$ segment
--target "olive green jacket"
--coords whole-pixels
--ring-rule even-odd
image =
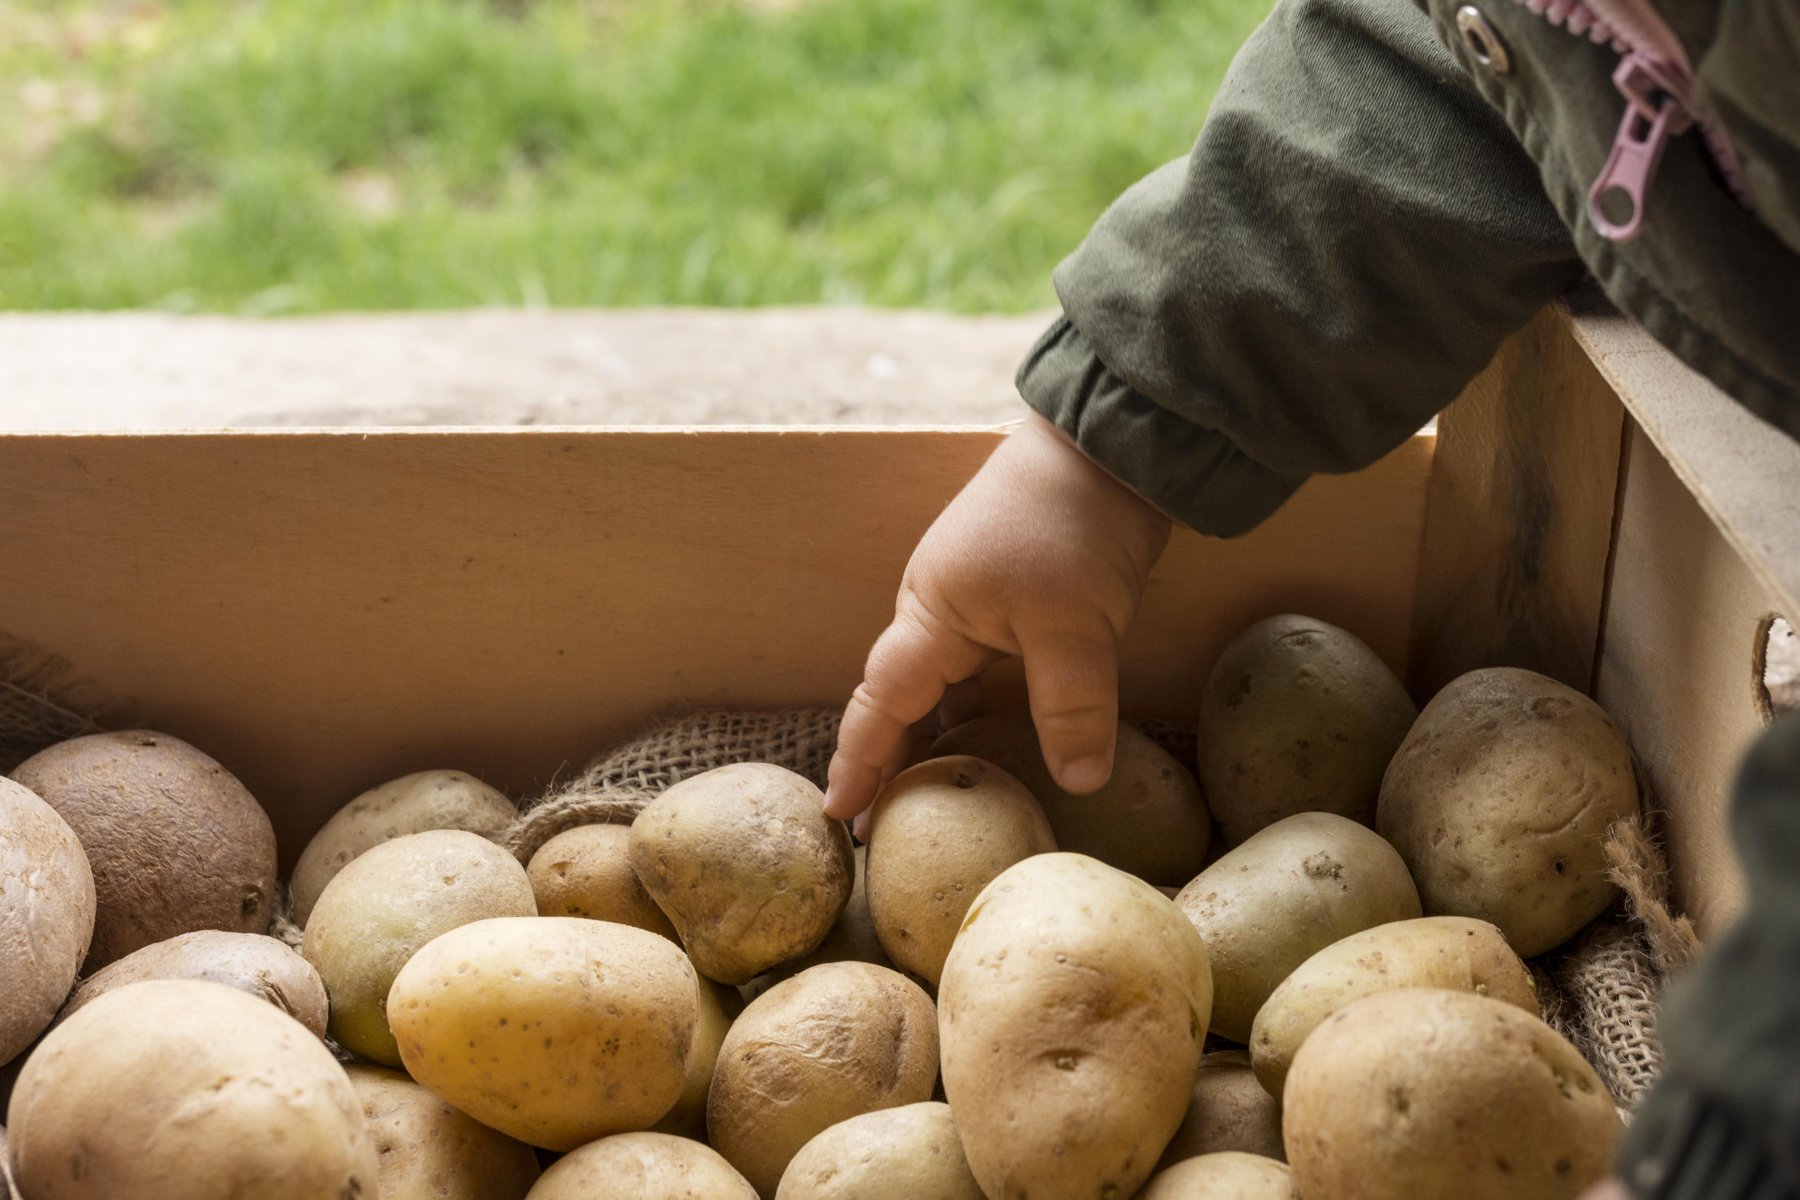
[[[1282,0],[1236,58],[1190,155],[1153,173],[1122,196],[1055,276],[1064,311],[1019,370],[1025,400],[1073,435],[1089,455],[1177,519],[1206,534],[1233,535],[1258,524],[1312,473],[1357,470],[1401,443],[1460,391],[1508,333],[1586,274],[1680,356],[1773,425],[1800,437],[1800,0],[1658,0],[1693,65],[1694,96],[1736,148],[1749,209],[1726,183],[1697,130],[1669,138],[1635,240],[1608,241],[1588,217],[1586,196],[1618,134],[1626,100],[1611,79],[1621,54],[1508,0]],[[1539,9],[1571,6],[1578,0],[1530,0]]]
[[[1667,139],[1632,240],[1608,239],[1587,207],[1619,134],[1627,100],[1612,80],[1621,52],[1569,30],[1587,24],[1584,0],[1282,0],[1235,60],[1192,151],[1127,191],[1055,276],[1064,311],[1019,369],[1021,393],[1106,469],[1197,531],[1229,537],[1261,522],[1312,473],[1357,470],[1401,443],[1450,400],[1528,316],[1587,275],[1677,354],[1779,430],[1800,437],[1800,0],[1654,0],[1691,67],[1691,101],[1725,137],[1736,163],[1703,143],[1698,129]],[[1789,1200],[1800,1192],[1800,718],[1772,731],[1741,785],[1733,819],[1751,881],[1751,908],[1673,998],[1664,1026],[1667,1072],[1630,1127],[1619,1170],[1642,1200]]]

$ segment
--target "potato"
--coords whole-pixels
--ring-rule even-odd
[[[981,717],[949,730],[932,745],[933,756],[970,755],[994,763],[1023,783],[1039,801],[1061,850],[1083,853],[1154,884],[1180,886],[1192,878],[1205,863],[1211,831],[1211,815],[1191,772],[1148,737],[1123,722],[1118,727],[1113,776],[1106,785],[1091,795],[1077,796],[1058,788],[1049,772],[1029,713]]]
[[[517,819],[517,808],[506,796],[471,775],[456,770],[430,770],[407,775],[361,793],[331,817],[306,846],[296,863],[289,886],[293,920],[304,927],[323,889],[343,867],[374,845],[404,835],[438,829],[458,829],[492,838]]]
[[[1343,629],[1306,617],[1282,614],[1252,624],[1228,644],[1212,670],[1203,693],[1197,757],[1200,781],[1226,839],[1235,844],[1279,820],[1303,812],[1324,810],[1372,826],[1383,773],[1418,712],[1398,678],[1366,644]]]
[[[389,1066],[400,1066],[401,1058],[385,1008],[395,976],[418,949],[448,930],[485,918],[534,916],[535,904],[525,871],[513,856],[478,835],[464,831],[440,830],[406,835],[379,844],[362,854],[328,883],[305,930],[303,954],[323,978],[329,999],[331,1035],[351,1053]]]
[[[1255,1015],[1282,980],[1311,955],[1343,937],[1377,925],[1420,916],[1420,899],[1397,852],[1375,833],[1349,818],[1327,813],[1303,813],[1274,823],[1219,859],[1186,886],[1174,902],[1193,923],[1206,943],[1213,979],[1212,1032],[1233,1042],[1248,1042]]]
[[[1337,941],[1306,959],[1272,994],[1255,1017],[1250,1043],[1255,1074],[1272,1096],[1279,1098],[1293,1057],[1308,1035],[1331,1013],[1360,998],[1394,988],[1425,987],[1468,991],[1503,1001],[1537,1016],[1539,1006],[1531,971],[1511,950],[1497,926],[1469,918],[1425,917],[1377,926]]]
[[[698,981],[698,1020],[693,1057],[688,1069],[681,1094],[674,1106],[652,1129],[704,1141],[706,1134],[706,1112],[711,1083],[720,1051],[729,1028],[744,1006],[737,990],[701,977]]]
[[[1227,1151],[1191,1158],[1160,1171],[1138,1196],[1136,1200],[1299,1200],[1288,1168],[1280,1161],[1253,1154]]]
[[[66,998],[87,953],[95,922],[96,893],[94,879],[78,836],[58,813],[25,786],[0,777],[0,981],[0,1064],[18,1056],[50,1023]]]
[[[1030,857],[1001,873],[976,899],[948,956],[939,993],[944,1084],[972,1171],[989,1197],[1131,1197],[1150,1173],[1186,1110],[1210,1014],[1211,988],[1205,945],[1171,902],[1149,885],[1084,855],[1059,853]]]
[[[82,981],[70,995],[58,1019],[63,1020],[100,996],[129,984],[152,979],[197,979],[225,984],[269,1002],[322,1039],[326,1034],[328,1006],[324,984],[311,964],[280,940],[263,934],[203,930],[189,933],[137,950]]]
[[[529,1194],[528,1200],[756,1200],[756,1192],[742,1176],[716,1152],[697,1142],[656,1132],[632,1132],[608,1137],[580,1147],[550,1167]]]
[[[527,870],[540,915],[590,918],[631,925],[679,941],[673,925],[647,893],[629,862],[630,829],[629,825],[596,824],[574,827],[551,838],[531,857]]]
[[[200,928],[265,933],[273,911],[277,847],[269,817],[241,783],[220,764],[186,743],[164,734],[135,731],[88,735],[52,746],[17,766],[12,777],[58,811],[79,838],[93,871],[97,914],[85,970],[92,971],[145,946]]]
[[[741,984],[779,963],[805,954],[819,945],[843,911],[851,890],[853,869],[850,838],[843,824],[823,815],[823,794],[802,776],[770,764],[744,763],[713,769],[673,785],[643,809],[630,828],[630,863],[647,891],[670,919],[701,973],[724,984]]]
[[[523,1200],[540,1174],[535,1152],[528,1146],[483,1125],[455,1109],[400,1072],[355,1063],[347,1068],[378,1153],[378,1200]]]
[[[235,988],[200,980],[151,980],[118,988],[91,1002],[45,1036],[22,1071],[7,1114],[12,1168],[19,1191],[34,1200],[317,1200],[321,1197],[374,1197],[378,1174],[374,1145],[351,1083],[327,1047],[296,1021]]]
[[[868,891],[870,912],[880,944],[894,963],[936,985],[951,944],[977,894],[1003,870],[1024,858],[1057,849],[1050,825],[1029,790],[999,767],[970,756],[951,756],[922,763],[898,774],[875,800],[868,836]]]
[[[17,1192],[13,1185],[11,1171],[6,1148],[7,1140],[5,1128],[0,1126],[0,1195],[9,1200],[19,1200]]]
[[[814,1136],[839,1122],[867,1112],[928,1100],[938,1073],[938,1030],[931,1000],[920,987],[893,971],[864,963],[821,964],[780,983],[749,1004],[727,1034],[713,1078],[706,1117],[711,1143],[766,1199],[773,1196],[790,1159]]]
[[[1283,1161],[1280,1102],[1265,1090],[1252,1071],[1250,1054],[1240,1050],[1223,1050],[1204,1054],[1200,1063],[1185,1116],[1161,1156],[1159,1171],[1190,1158],[1231,1150]]]
[[[488,1126],[533,1145],[565,1151],[613,1133],[646,1129],[670,1111],[681,1093],[693,1055],[698,1014],[697,977],[687,957],[670,940],[627,925],[574,918],[494,918],[463,925],[429,942],[399,971],[388,999],[388,1013],[406,1070],[436,1095]]]
[[[921,1102],[864,1114],[833,1125],[806,1143],[790,1163],[777,1189],[776,1200],[985,1200],[969,1169],[949,1106],[940,1102]]]
[[[1618,891],[1607,878],[1604,843],[1609,826],[1638,812],[1638,794],[1630,752],[1606,713],[1589,698],[1544,676],[1521,669],[1495,668],[1463,674],[1433,698],[1398,751],[1383,783],[1377,827],[1394,845],[1417,881],[1426,913],[1479,918],[1499,927],[1520,957],[1536,956],[1563,943],[1614,903]]]
[[[1338,1010],[1317,1028],[1296,1054],[1284,1091],[1286,1150],[1301,1196],[1353,1200],[1570,1200],[1607,1174],[1622,1125],[1606,1088],[1576,1050],[1540,1019],[1497,999],[1441,989],[1400,989],[1369,996]]]
[[[882,947],[874,927],[867,900],[866,844],[853,849],[855,875],[851,894],[844,910],[824,940],[811,951],[801,957],[777,965],[743,986],[740,990],[747,1003],[774,985],[808,968],[828,962],[857,961],[885,967],[894,966]]]

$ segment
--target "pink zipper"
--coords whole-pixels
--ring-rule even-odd
[[[1588,214],[1596,229],[1609,240],[1624,241],[1637,236],[1643,226],[1647,197],[1668,139],[1697,126],[1726,183],[1744,206],[1750,206],[1736,155],[1725,136],[1693,100],[1693,69],[1679,40],[1647,0],[1515,0],[1555,25],[1611,48],[1623,56],[1612,78],[1627,104],[1609,156],[1588,193]],[[1617,190],[1630,202],[1630,214],[1623,223],[1610,221],[1601,209],[1600,198]]]

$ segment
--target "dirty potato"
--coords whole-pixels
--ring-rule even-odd
[[[1284,1161],[1280,1101],[1265,1090],[1254,1074],[1249,1053],[1237,1050],[1217,1050],[1202,1056],[1185,1116],[1164,1151],[1158,1169],[1164,1169],[1184,1160],[1207,1154],[1235,1151]]]
[[[1382,786],[1377,828],[1397,848],[1417,882],[1426,913],[1473,917],[1496,924],[1520,957],[1533,957],[1561,944],[1606,910],[1619,894],[1606,875],[1605,835],[1612,823],[1637,815],[1639,802],[1630,750],[1604,711],[1588,697],[1526,669],[1495,668],[1463,674],[1434,696],[1395,756]]]
[[[900,773],[883,789],[874,804],[869,830],[868,863],[869,908],[880,943],[894,963],[936,986],[952,942],[974,897],[1004,869],[1029,856],[1056,850],[1054,836],[1039,804],[1023,785],[995,765],[970,756],[952,756],[928,761]]]
[[[407,1073],[435,1094],[482,1123],[528,1144],[565,1151],[613,1133],[647,1129],[672,1109],[682,1091],[694,1050],[698,1011],[697,977],[687,957],[668,939],[626,925],[575,918],[489,918],[454,928],[424,946],[400,969],[387,1001],[388,1015]]]
[[[1327,813],[1304,813],[1277,821],[1216,861],[1182,890],[1175,903],[1193,923],[1206,943],[1213,979],[1212,1031],[1234,1042],[1247,1043],[1257,1011],[1291,971],[1323,947],[1365,928],[1420,916],[1419,896],[1397,852],[1376,833],[1349,818]]]
[[[1284,1090],[1286,1150],[1301,1196],[1352,1200],[1573,1200],[1608,1173],[1622,1124],[1607,1089],[1575,1048],[1537,1017],[1489,996],[1438,989],[1400,989],[1369,996],[1334,1012],[1310,1035],[1295,1056]]]
[[[630,827],[630,862],[642,884],[670,920],[702,974],[723,984],[742,985],[774,965],[807,954],[822,942],[846,906],[852,886],[853,861],[849,834],[842,824],[823,815],[823,794],[804,777],[770,764],[748,763],[716,768],[673,785],[643,809]]]
[[[782,1178],[774,1200],[985,1200],[971,1172],[948,1104],[927,1101],[867,1113],[836,1124],[811,1139],[792,1160]]]
[[[1466,991],[1500,1000],[1537,1016],[1538,1000],[1530,971],[1511,949],[1496,926],[1470,918],[1426,917],[1380,925],[1345,938],[1308,957],[1274,992],[1255,1017],[1250,1043],[1255,1074],[1272,1096],[1280,1097],[1293,1056],[1307,1037],[1328,1015],[1356,1000],[1380,991],[1406,987],[1431,987]]]
[[[0,1065],[14,1059],[52,1021],[67,996],[87,953],[95,922],[95,883],[77,835],[56,811],[23,785],[0,777],[0,981]]]
[[[1059,853],[1033,856],[1004,871],[976,898],[945,965],[939,998],[944,1084],[972,1171],[989,1197],[1132,1196],[1148,1177],[1186,1110],[1210,1014],[1211,987],[1205,947],[1193,927],[1156,888],[1087,856]]]
[[[88,735],[50,747],[19,765],[11,776],[54,808],[78,836],[92,869],[96,894],[94,933],[84,970],[92,971],[145,946],[200,928],[266,933],[273,911],[276,865],[275,837],[267,814],[233,774],[193,746],[162,733],[131,731]]]
[[[1024,784],[1037,799],[1050,823],[1058,849],[1088,855],[1156,885],[1180,886],[1192,878],[1205,863],[1211,831],[1211,813],[1191,772],[1142,732],[1125,723],[1118,725],[1113,776],[1105,786],[1090,795],[1078,796],[1057,787],[1045,763],[1030,714],[1018,713],[981,717],[949,730],[932,745],[933,756],[970,755],[995,764]]]
[[[280,940],[263,934],[203,930],[189,933],[137,950],[82,981],[71,994],[58,1019],[62,1021],[103,994],[132,983],[153,979],[199,979],[225,984],[269,1002],[323,1039],[326,1033],[328,1007],[324,984],[311,964]]]
[[[1235,845],[1278,820],[1303,812],[1323,810],[1372,826],[1383,773],[1418,712],[1396,675],[1364,642],[1341,628],[1305,616],[1279,615],[1255,623],[1228,644],[1212,670],[1203,693],[1197,758],[1200,780],[1226,840]]]
[[[377,1150],[379,1175],[378,1200],[522,1200],[540,1174],[535,1152],[529,1147],[481,1124],[442,1101],[400,1071],[354,1063],[346,1068],[361,1105]]]
[[[894,971],[867,964],[846,962],[816,966],[774,987],[749,1004],[727,1034],[713,1077],[707,1120],[711,1143],[766,1199],[772,1197],[791,1159],[811,1139],[836,1123],[867,1112],[928,1100],[938,1073],[938,1029],[931,1000],[919,986]]]

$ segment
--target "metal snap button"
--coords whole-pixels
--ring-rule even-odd
[[[1508,50],[1482,12],[1473,5],[1464,5],[1456,11],[1456,26],[1464,44],[1476,62],[1496,76],[1505,76],[1511,74],[1512,66]]]

